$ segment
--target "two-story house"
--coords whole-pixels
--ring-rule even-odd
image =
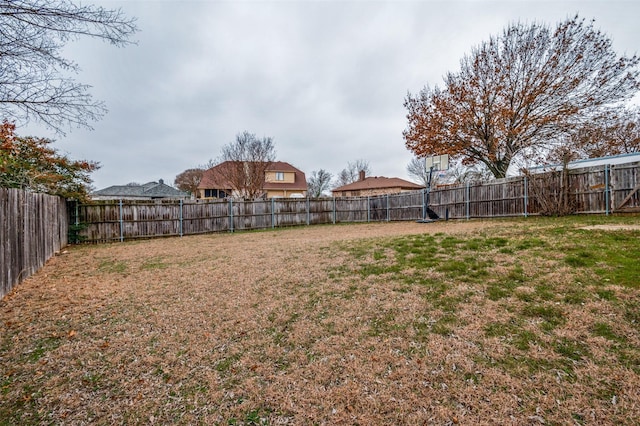
[[[286,162],[277,161],[269,164],[264,171],[264,176],[261,182],[262,187],[261,196],[268,198],[278,197],[303,198],[307,196],[307,186],[305,173]],[[227,161],[225,161],[205,171],[198,187],[198,198],[208,199],[215,198],[225,198],[231,196],[239,196],[237,185],[232,183],[233,179],[229,177],[238,172],[237,164]],[[247,173],[254,168],[246,167]]]

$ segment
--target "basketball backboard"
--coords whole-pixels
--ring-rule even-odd
[[[437,171],[442,170],[447,170],[449,167],[449,154],[444,154],[442,155],[437,155],[426,158],[426,169],[431,169],[433,166],[433,170]]]

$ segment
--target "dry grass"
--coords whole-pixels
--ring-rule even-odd
[[[620,285],[566,262],[570,239],[555,233],[549,219],[524,221],[401,223],[314,227],[237,234],[209,235],[96,246],[76,246],[54,259],[0,302],[0,424],[408,424],[636,424],[640,418],[640,377],[639,288]]]

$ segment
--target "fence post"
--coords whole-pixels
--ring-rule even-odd
[[[387,218],[387,222],[391,221],[390,220],[390,216],[389,201],[389,194],[386,194],[386,202]]]
[[[528,217],[528,183],[527,176],[524,176],[524,217]]]
[[[367,196],[367,222],[370,222],[370,198],[371,197]]]
[[[123,203],[121,198],[119,201],[119,213],[120,233],[120,242],[123,242],[123,235],[124,231],[123,226],[124,228],[123,219]]]
[[[271,199],[271,215],[272,229],[275,228],[275,211],[274,213],[275,207],[275,199],[273,196]]]
[[[608,164],[605,164],[604,174],[605,180],[604,196],[605,198],[605,210],[607,217],[609,214],[610,207],[609,192],[609,174],[610,170]]]
[[[423,220],[426,219],[426,193],[427,189],[424,189],[422,192],[422,218]]]
[[[229,207],[230,225],[230,232],[234,232],[234,228],[233,211],[233,201],[231,198],[229,201]]]
[[[310,224],[310,199],[308,196],[306,200],[307,218],[307,226],[311,225]]]
[[[179,232],[181,238],[183,235],[183,201],[184,200],[180,199],[179,214]]]
[[[334,195],[333,200],[333,224],[337,223],[336,222],[336,199]]]
[[[466,184],[466,190],[465,194],[466,198],[466,219],[469,220],[470,218],[470,184],[468,181]]]

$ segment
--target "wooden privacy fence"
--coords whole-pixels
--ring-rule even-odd
[[[436,188],[428,194],[424,191],[365,197],[305,199],[294,199],[195,201],[126,201],[100,202],[77,206],[72,213],[74,224],[83,224],[87,227],[80,233],[83,240],[90,242],[123,241],[130,239],[258,229],[317,224],[420,220],[426,218],[426,204],[442,218],[462,219],[536,215],[540,213],[540,202],[531,192],[532,178],[516,177],[484,183],[472,183]],[[629,211],[640,211],[640,162],[614,166],[602,166],[571,170],[569,178],[570,197],[578,213],[605,213]]]
[[[447,214],[451,218],[483,218],[536,215],[541,213],[541,200],[536,197],[533,186],[544,180],[552,186],[545,191],[559,193],[561,182],[558,175],[554,176],[550,172],[536,174],[530,177],[522,176],[482,183],[471,183],[448,186],[431,191],[429,198],[429,207],[442,217]],[[604,214],[640,211],[640,162],[615,165],[604,165],[570,170],[567,182],[569,201],[574,207],[574,213],[604,213]]]
[[[83,224],[84,229],[80,233],[81,240],[89,242],[123,241],[129,239],[249,230],[305,225],[384,221],[415,220],[423,217],[425,194],[421,192],[408,193],[370,197],[302,199],[187,201],[135,201],[121,200],[88,204],[76,206],[72,212],[72,224]]]
[[[7,294],[14,286],[41,268],[47,260],[63,247],[67,245],[67,240],[69,219],[65,200],[59,197],[43,194],[32,193],[21,190],[0,188],[0,298]]]

